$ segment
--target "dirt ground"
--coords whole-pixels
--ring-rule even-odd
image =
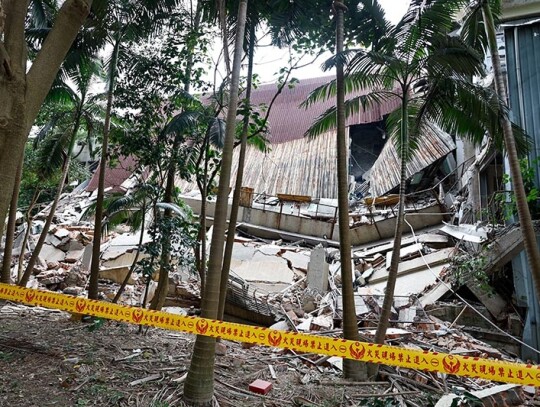
[[[151,328],[140,333],[137,326],[108,321],[96,327],[91,324],[70,320],[70,314],[54,310],[4,303],[0,308],[0,406],[34,407],[57,406],[148,406],[158,407],[182,406],[183,379],[188,368],[194,336],[181,333]],[[411,388],[397,390],[388,381],[377,385],[366,383],[348,383],[341,378],[339,370],[321,359],[320,355],[297,355],[286,351],[262,347],[243,348],[242,344],[226,341],[227,353],[216,358],[215,389],[214,406],[304,406],[308,407],[327,406],[384,406],[403,405],[406,399],[415,400],[414,405],[428,406],[438,399],[437,395]],[[248,391],[248,385],[256,379],[268,380],[274,385],[272,391],[264,397]],[[388,392],[401,391],[401,395],[389,397]]]

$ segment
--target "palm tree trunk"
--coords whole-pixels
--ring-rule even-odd
[[[349,222],[348,183],[348,156],[349,152],[345,126],[345,112],[344,101],[345,97],[344,86],[344,72],[343,65],[340,61],[336,66],[337,116],[337,166],[338,188],[338,220],[339,230],[341,270],[343,307],[343,334],[345,339],[359,341],[356,311],[354,296],[351,257],[351,244]],[[336,54],[344,51],[344,11],[348,9],[340,0],[334,0],[334,7],[336,18]],[[366,378],[365,363],[348,359],[343,359],[343,371],[346,378],[357,380],[362,380]]]
[[[408,91],[407,87],[403,87],[401,111],[402,115],[401,122],[400,180],[398,213],[397,213],[392,255],[381,313],[375,335],[374,342],[378,344],[383,344],[389,324],[394,297],[394,292],[397,279],[398,267],[400,260],[400,253],[403,229],[404,218],[406,183],[406,170],[408,143],[409,138],[408,129]],[[370,376],[376,376],[378,370],[376,365],[370,365]]]
[[[527,255],[530,271],[535,285],[536,297],[536,301],[540,300],[540,252],[528,204],[522,176],[511,122],[507,115],[501,118],[503,131],[503,136],[509,163],[512,186],[515,193],[518,216],[523,236],[525,251]],[[489,2],[485,1],[482,8],[486,30],[488,38],[495,78],[495,85],[496,91],[502,101],[506,104],[508,100],[504,76],[502,71],[500,57],[497,44],[494,19],[490,7]]]
[[[17,281],[21,280],[23,273],[24,257],[27,243],[30,235],[33,218],[32,213],[34,207],[36,202],[39,197],[41,190],[36,189],[33,195],[32,199],[28,208],[27,213],[26,220],[27,218],[27,224],[24,238],[23,239],[19,256],[17,276]]]
[[[15,237],[16,221],[16,217],[17,213],[21,179],[24,156],[23,156],[19,164],[16,177],[10,204],[6,235],[6,239],[4,249],[2,269],[0,276],[0,282],[7,284],[11,283],[11,261],[14,241]]]
[[[223,320],[228,285],[229,275],[235,236],[239,207],[245,160],[249,125],[249,113],[246,113],[243,122],[240,150],[235,184],[229,222],[221,275],[220,292],[218,314],[218,319]],[[249,36],[248,63],[246,93],[245,102],[246,106],[250,105],[252,89],[253,61],[254,57],[254,50],[256,38],[255,33],[255,26],[251,23]]]
[[[171,258],[170,254],[171,250],[170,240],[169,236],[170,232],[170,228],[166,226],[162,240],[162,248],[158,281],[158,286],[150,304],[150,309],[159,310],[163,307],[168,293],[169,285],[169,274]],[[176,170],[175,159],[176,155],[175,153],[178,146],[178,138],[177,136],[173,144],[171,160],[168,167],[167,178],[164,196],[164,202],[169,203],[173,202],[174,183]],[[168,219],[172,218],[172,213],[171,209],[164,209],[164,219]]]
[[[142,212],[142,217],[141,230],[137,247],[137,252],[128,272],[117,292],[112,302],[116,304],[119,300],[121,295],[124,291],[128,283],[130,278],[134,271],[137,263],[139,259],[142,246],[144,238],[145,227],[145,223],[146,207],[144,200],[141,208]]]
[[[201,205],[199,218],[200,226],[197,239],[196,256],[196,264],[200,279],[200,291],[202,295],[205,289],[206,273],[206,247],[207,241],[206,230],[207,218],[206,220],[208,188],[211,182],[208,178],[209,153],[208,149],[209,139],[208,131],[207,129],[195,167],[199,168],[202,161],[203,163],[203,175],[201,180],[196,174],[196,180],[199,191],[201,195]]]
[[[237,113],[238,93],[244,33],[246,18],[247,0],[240,0],[238,14],[232,75],[230,87],[230,97],[225,136],[225,141],[222,156],[222,162],[214,221],[214,229],[212,237],[211,246],[205,292],[202,299],[201,310],[201,316],[204,318],[217,319],[220,287],[220,276],[222,264],[227,217],[229,186],[235,133],[235,121]],[[187,401],[195,405],[211,405],[213,394],[215,350],[215,338],[197,335],[190,366],[184,387],[184,396]]]
[[[108,155],[108,141],[110,130],[110,123],[112,110],[114,86],[115,82],[116,68],[121,41],[121,33],[118,33],[110,63],[109,85],[108,89],[102,145],[102,149],[99,169],[98,190],[96,204],[91,266],[90,269],[90,278],[88,292],[88,299],[98,299],[98,288],[99,268],[102,224],[104,195],[104,187],[106,167]]]
[[[71,150],[70,148],[64,162],[60,182],[49,212],[37,243],[36,244],[23,275],[17,285],[24,287],[26,286],[33,271],[33,269],[37,261],[41,250],[45,241],[54,217],[57,205],[60,199],[68,173],[71,160]]]

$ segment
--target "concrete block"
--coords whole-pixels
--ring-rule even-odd
[[[308,265],[307,280],[307,284],[309,288],[317,290],[321,292],[326,292],[328,289],[328,285],[329,265],[326,261],[326,252],[322,245],[314,248],[312,252],[310,257],[310,261]]]

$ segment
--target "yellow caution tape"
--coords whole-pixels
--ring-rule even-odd
[[[434,352],[332,338],[301,333],[289,332],[201,318],[184,316],[75,297],[62,294],[25,288],[0,283],[0,298],[23,303],[114,320],[207,336],[293,350],[303,352],[322,354],[367,362],[476,378],[481,378],[493,381],[533,386],[540,386],[540,366]]]

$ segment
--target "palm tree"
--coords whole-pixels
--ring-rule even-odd
[[[341,277],[342,282],[343,314],[343,334],[345,339],[359,341],[357,321],[354,298],[351,259],[351,242],[349,230],[348,163],[348,144],[346,139],[345,122],[345,94],[343,61],[338,60],[336,66],[336,82],[337,158],[338,200],[339,215],[338,219],[340,243]],[[344,11],[348,9],[341,0],[334,0],[333,7],[335,11],[336,23],[336,53],[342,53],[344,49]],[[359,380],[366,378],[365,364],[345,358],[343,365],[344,377]]]
[[[201,307],[201,316],[204,318],[217,319],[220,285],[220,281],[227,217],[228,200],[233,147],[234,143],[240,73],[243,45],[243,41],[246,18],[247,0],[241,0],[238,11],[238,20],[234,52],[232,75],[231,79],[229,108],[227,114],[225,137],[214,222],[214,231],[212,236],[210,257],[206,282]],[[190,366],[184,387],[184,397],[188,402],[199,405],[211,404],[213,393],[215,348],[215,338],[197,335]]]
[[[406,165],[423,133],[432,130],[437,126],[450,133],[462,136],[479,143],[487,132],[496,137],[500,137],[499,117],[508,113],[490,90],[473,85],[470,80],[473,75],[483,75],[482,56],[457,37],[448,34],[453,27],[452,19],[460,9],[461,3],[443,0],[414,0],[402,20],[388,31],[370,50],[357,50],[345,52],[328,61],[327,69],[343,60],[348,64],[345,86],[349,92],[370,88],[369,94],[350,99],[344,104],[348,115],[368,105],[392,98],[400,99],[400,107],[390,115],[387,124],[399,154],[401,175],[399,190],[400,200],[397,213],[392,256],[382,310],[375,338],[375,343],[383,343],[389,322],[398,267],[404,219],[404,206],[406,187]],[[335,107],[323,114],[307,133],[313,136],[334,127]],[[306,105],[335,94],[336,84],[331,83],[314,91],[307,100]]]
[[[105,223],[109,228],[113,225],[127,222],[130,226],[133,232],[140,231],[136,254],[128,271],[112,302],[117,303],[126,287],[138,263],[142,249],[145,234],[146,224],[145,220],[149,209],[155,206],[159,193],[158,189],[152,183],[140,182],[132,193],[125,195],[120,195],[112,196],[104,203],[105,211],[104,210]]]
[[[518,216],[523,236],[525,251],[527,255],[530,270],[535,286],[537,299],[540,298],[540,253],[528,203],[519,162],[519,146],[516,146],[515,129],[507,115],[500,117],[503,134],[504,144],[508,159],[512,186],[515,194]],[[483,50],[488,49],[491,55],[495,81],[494,80],[495,90],[506,107],[508,98],[504,74],[501,67],[501,62],[496,39],[496,27],[501,8],[501,0],[479,0],[471,5],[464,21],[463,33],[467,41]]]
[[[101,65],[96,61],[92,60],[78,66],[77,73],[71,76],[75,89],[64,83],[59,83],[53,87],[49,95],[50,100],[57,100],[65,103],[44,127],[36,138],[36,143],[42,143],[40,150],[42,156],[43,174],[49,173],[60,167],[62,171],[55,197],[52,203],[42,231],[35,248],[19,283],[23,288],[27,284],[46,238],[65,184],[71,163],[73,150],[81,125],[84,125],[92,138],[92,131],[97,127],[96,122],[100,119],[96,117],[100,110],[94,98],[89,97],[90,88],[94,82],[96,76],[100,74]],[[59,128],[59,122],[66,119],[70,120],[67,128]],[[55,129],[60,130],[52,134],[48,133]]]

